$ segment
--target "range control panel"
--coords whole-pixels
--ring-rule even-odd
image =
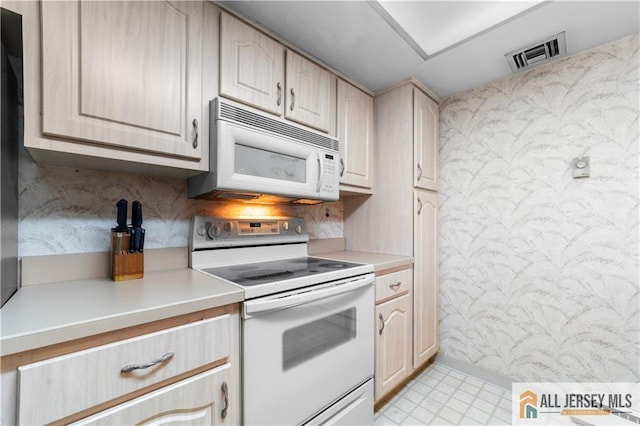
[[[250,219],[235,219],[204,216],[194,216],[191,221],[190,232],[190,250],[198,250],[212,248],[252,246],[257,245],[282,244],[308,241],[308,236],[305,228],[304,219],[292,217],[282,218]]]
[[[242,221],[238,221],[237,226],[239,235],[263,234],[278,234],[280,229],[278,221],[260,221],[254,222]]]

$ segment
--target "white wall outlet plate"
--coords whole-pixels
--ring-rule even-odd
[[[590,176],[590,160],[588,156],[584,157],[577,157],[572,160],[572,164],[573,178],[581,178]]]

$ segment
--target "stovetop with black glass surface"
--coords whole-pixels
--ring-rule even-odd
[[[297,258],[270,261],[202,269],[202,271],[227,280],[235,284],[247,287],[297,278],[352,268],[360,266],[360,264],[313,257],[301,257]]]

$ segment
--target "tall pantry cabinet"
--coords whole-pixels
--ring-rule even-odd
[[[438,174],[438,103],[420,83],[412,79],[390,88],[376,95],[374,101],[376,131],[374,173],[374,194],[367,198],[345,198],[345,236],[350,250],[395,254],[414,257],[413,280],[412,368],[407,372],[407,376],[427,362],[438,350],[437,292],[438,286],[437,232],[438,222],[437,178]],[[376,401],[384,396],[377,394]]]

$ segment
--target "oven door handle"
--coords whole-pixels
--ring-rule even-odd
[[[298,294],[278,298],[248,301],[244,302],[244,312],[246,316],[271,311],[284,309],[303,304],[334,296],[358,290],[373,284],[375,279],[373,274],[368,274],[364,276],[347,282],[346,283],[321,289],[308,291]]]

